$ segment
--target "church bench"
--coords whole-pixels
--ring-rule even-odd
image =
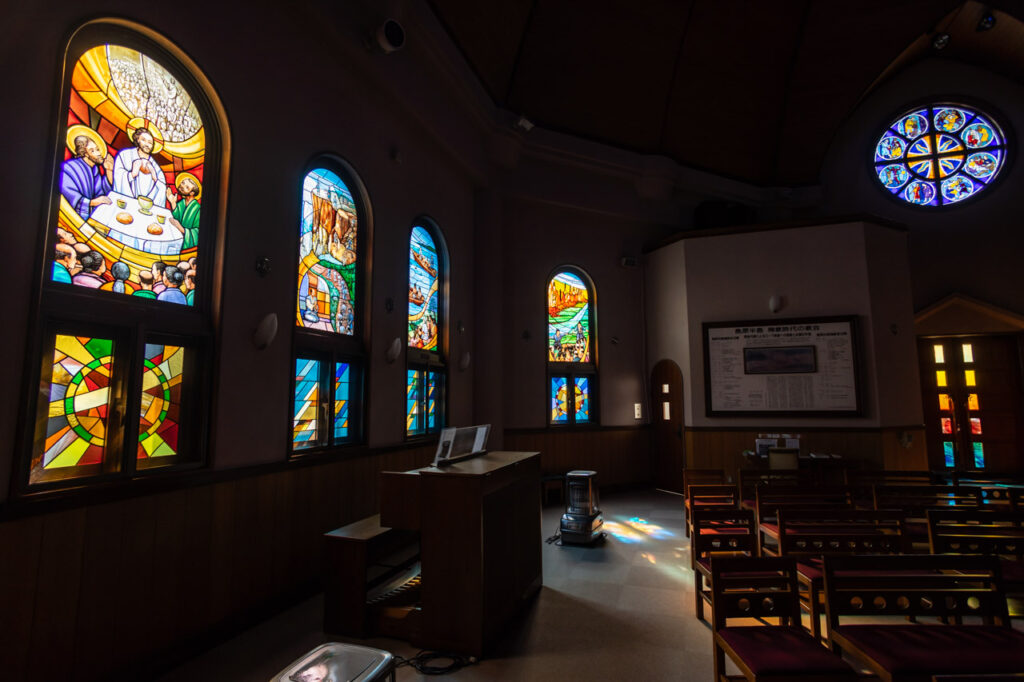
[[[695,613],[699,619],[704,620],[704,602],[711,603],[711,559],[715,556],[756,556],[757,546],[753,510],[736,508],[728,509],[710,509],[696,508],[693,513],[693,528],[690,540],[691,558],[691,567],[694,572]]]
[[[692,531],[693,511],[697,509],[727,509],[739,507],[738,487],[734,484],[718,484],[712,485],[703,484],[699,485],[689,485],[685,499],[686,519],[686,537],[690,536]]]

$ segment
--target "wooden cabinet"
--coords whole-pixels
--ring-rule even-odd
[[[509,620],[540,589],[542,578],[541,552],[540,453],[498,451],[439,468],[429,467],[406,472],[382,472],[381,525],[421,532],[422,610],[419,631],[411,634],[412,643],[425,648],[482,656]]]

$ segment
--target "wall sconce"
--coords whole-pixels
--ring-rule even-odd
[[[268,347],[275,337],[278,329],[278,319],[276,313],[267,313],[260,321],[252,332],[251,339],[254,346],[257,350],[263,350]]]
[[[270,259],[267,257],[259,257],[255,263],[255,270],[259,275],[261,277],[266,277],[271,271]]]
[[[774,294],[769,297],[768,304],[770,312],[774,314],[779,312],[785,307],[786,301],[785,297],[780,294]]]
[[[471,360],[471,355],[469,351],[464,351],[460,357],[458,364],[460,371],[465,371],[470,366]]]
[[[402,347],[401,338],[395,337],[388,347],[386,353],[386,359],[389,364],[393,364],[398,358],[401,353]]]

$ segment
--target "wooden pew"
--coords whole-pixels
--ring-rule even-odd
[[[853,509],[858,498],[855,489],[846,486],[830,487],[819,486],[797,487],[768,486],[760,485],[755,488],[755,514],[758,530],[760,555],[777,553],[778,535],[777,514],[780,509],[815,511],[820,510]]]
[[[1010,628],[998,561],[995,557],[944,555],[905,555],[897,556],[827,556],[823,559],[829,644],[837,653],[844,652],[863,663],[886,682],[906,682],[931,679],[936,674],[981,674],[1014,673],[1024,670],[1024,633]],[[936,617],[956,624],[908,624],[906,618]],[[963,618],[980,618],[981,624],[964,624]],[[873,624],[863,624],[864,617],[871,617]],[[849,617],[858,617],[857,624],[850,624]]]
[[[723,469],[690,469],[686,468],[683,472],[684,512],[686,533],[688,538],[691,524],[690,517],[690,510],[691,506],[689,488],[695,485],[719,485],[726,484],[726,476]]]
[[[925,470],[903,471],[863,470],[846,470],[845,475],[845,482],[849,485],[860,485],[864,486],[881,485],[930,485],[943,484],[947,479],[943,473]]]
[[[711,602],[710,582],[711,578],[711,559],[715,556],[754,556],[757,551],[757,544],[753,510],[736,508],[728,509],[713,509],[695,508],[693,515],[693,528],[690,542],[691,554],[691,564],[694,574],[695,611],[698,619],[704,619],[704,602]]]
[[[687,488],[686,503],[687,516],[686,521],[686,536],[691,537],[693,510],[698,509],[724,509],[739,508],[740,499],[738,493],[738,487],[734,484],[723,484],[719,485],[692,485]]]
[[[877,485],[873,487],[874,509],[879,510],[899,509],[903,511],[905,522],[904,532],[907,538],[907,551],[927,552],[927,521],[926,514],[929,509],[977,508],[980,504],[980,489],[967,487],[934,485],[930,486],[911,486]]]

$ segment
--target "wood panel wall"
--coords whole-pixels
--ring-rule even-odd
[[[593,429],[506,429],[504,433],[504,449],[516,451],[541,451],[542,474],[562,474],[575,469],[592,470],[598,473],[597,483],[602,487],[626,486],[649,482],[651,478],[651,433],[650,427],[612,427]]]
[[[801,434],[801,451],[806,452],[838,454],[853,465],[868,469],[907,470],[928,469],[924,429],[920,427],[900,427],[896,428],[850,430],[793,428],[789,430],[775,429],[739,429],[719,430],[702,428],[685,430],[686,463],[689,468],[722,468],[734,475],[744,465],[743,450],[752,450],[758,434],[762,432]],[[904,433],[909,435],[909,447],[905,446],[907,439],[900,440]]]
[[[246,624],[276,607],[319,589],[323,532],[376,513],[379,507],[379,471],[412,469],[431,462],[434,445],[279,470],[175,490],[0,522],[0,678],[12,680],[31,679],[42,664],[47,679],[76,680],[138,679],[148,677],[195,645]]]

